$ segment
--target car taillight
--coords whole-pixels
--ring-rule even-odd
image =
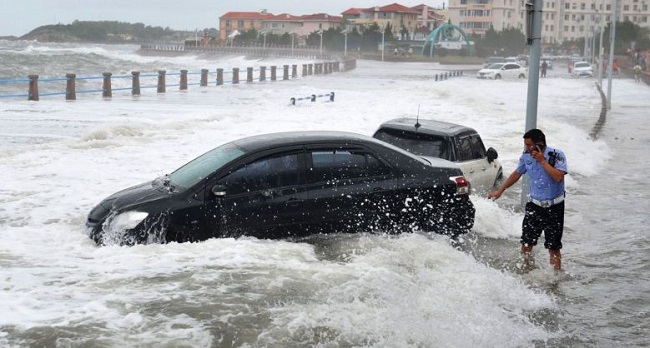
[[[450,177],[450,180],[456,183],[457,188],[457,192],[455,192],[459,195],[466,195],[470,193],[470,184],[468,180],[463,176],[456,176],[454,177]]]

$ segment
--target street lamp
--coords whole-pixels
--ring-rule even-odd
[[[266,36],[268,32],[264,31],[261,33],[263,36],[263,48],[265,51],[266,47]]]
[[[344,34],[344,57],[348,56],[347,55],[347,36],[349,32],[348,33],[347,29],[341,32]]]
[[[318,33],[320,36],[320,44],[319,53],[322,54],[323,37],[323,31],[322,29],[318,31]]]
[[[381,54],[381,60],[384,61],[385,42],[385,28],[387,27],[383,27],[381,31],[382,37]]]

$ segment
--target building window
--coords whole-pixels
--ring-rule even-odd
[[[565,3],[565,9],[570,9],[570,3]]]
[[[568,20],[569,20],[569,15],[567,14],[565,14],[565,18],[563,19]]]
[[[232,24],[231,21],[232,20],[227,20],[226,23],[226,27],[229,28],[230,28]]]
[[[568,26],[564,26],[564,32],[568,32],[569,28]]]
[[[583,3],[581,5],[581,10],[585,10],[586,9],[586,5],[587,4]]]
[[[611,4],[607,4],[606,7],[606,11],[610,11],[611,9]]]
[[[244,21],[242,20],[238,20],[238,25],[237,23],[238,28],[243,28],[244,26]]]
[[[629,5],[624,5],[623,8],[624,11],[629,11]]]
[[[629,16],[624,16],[624,21],[629,21]]]

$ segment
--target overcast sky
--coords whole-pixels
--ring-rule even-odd
[[[258,11],[265,9],[272,14],[288,13],[296,15],[323,13],[337,15],[352,7],[361,7],[384,6],[396,2],[405,6],[413,6],[424,4],[434,7],[440,7],[444,1],[446,7],[449,0],[403,0],[399,1],[391,0],[382,1],[376,0],[329,0],[325,1],[309,0],[240,0],[236,1],[220,0],[190,0],[186,1],[172,0],[0,0],[0,12],[3,18],[0,22],[0,36],[14,35],[21,36],[40,26],[59,23],[69,24],[75,20],[89,21],[110,20],[133,23],[141,22],[146,25],[166,27],[179,30],[190,30],[214,27],[218,29],[218,17],[230,11]]]

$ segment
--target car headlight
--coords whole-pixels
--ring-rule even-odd
[[[149,214],[145,212],[132,211],[128,211],[119,214],[113,218],[110,224],[111,229],[124,230],[131,229],[135,227],[145,219]]]

